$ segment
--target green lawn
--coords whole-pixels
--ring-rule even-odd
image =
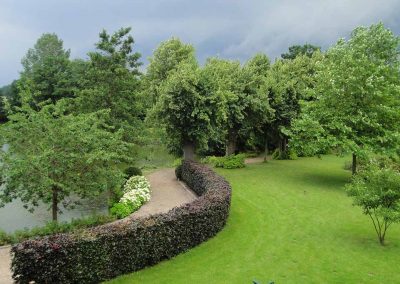
[[[389,231],[386,247],[380,246],[368,217],[362,214],[360,208],[351,206],[351,199],[345,195],[343,187],[351,174],[343,169],[345,159],[332,156],[320,158],[304,158],[293,161],[272,161],[265,164],[253,165],[237,170],[217,170],[231,182],[233,189],[231,215],[226,228],[211,240],[173,259],[135,273],[117,278],[109,283],[251,283],[254,278],[264,284],[274,280],[276,284],[283,283],[400,283],[400,226],[396,225]]]

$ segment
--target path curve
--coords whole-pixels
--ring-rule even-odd
[[[136,218],[147,216],[159,213],[167,212],[173,208],[192,201],[197,198],[196,194],[176,179],[174,169],[169,168],[167,169],[161,169],[147,175],[146,176],[149,180],[151,187],[151,199],[136,212],[132,215]],[[0,246],[0,284],[6,284],[13,283],[11,275],[10,264],[11,266],[10,251],[11,246]]]

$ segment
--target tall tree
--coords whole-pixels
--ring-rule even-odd
[[[334,47],[329,49],[324,60],[318,65],[316,95],[316,100],[307,105],[303,116],[295,123],[291,134],[293,138],[292,145],[300,150],[311,154],[324,149],[334,148],[343,152],[353,152],[353,173],[356,173],[357,157],[368,152],[383,153],[398,150],[400,143],[399,127],[400,115],[400,62],[399,55],[400,39],[380,23],[369,27],[359,27],[353,31],[349,40],[340,39]]]
[[[225,134],[226,146],[226,155],[234,154],[237,149],[237,143],[241,133],[246,135],[256,128],[261,126],[271,114],[271,110],[268,103],[268,98],[266,93],[260,92],[260,88],[263,82],[266,70],[269,68],[269,59],[264,55],[260,54],[252,58],[243,68],[239,62],[213,58],[209,58],[202,71],[202,82],[205,89],[213,99],[215,111],[219,133]]]
[[[84,89],[79,94],[79,104],[80,111],[87,112],[91,112],[104,109],[110,110],[110,119],[109,123],[117,129],[123,128],[125,130],[124,139],[133,140],[133,135],[132,130],[142,116],[144,111],[142,107],[141,102],[138,98],[139,78],[140,54],[133,51],[134,40],[130,33],[131,28],[122,28],[111,35],[104,30],[100,33],[100,39],[96,46],[97,50],[89,53],[89,67],[80,66],[85,69],[85,75]]]
[[[160,90],[161,86],[171,72],[176,70],[180,63],[190,61],[194,64],[196,62],[195,51],[192,45],[183,43],[177,38],[172,38],[161,43],[157,48],[149,59],[149,64],[146,71],[146,75],[144,79],[147,96],[150,100],[150,104],[154,104],[160,95]]]
[[[287,146],[289,138],[285,131],[286,128],[289,128],[293,120],[299,116],[301,112],[301,101],[312,100],[311,91],[314,87],[315,83],[315,66],[321,57],[321,53],[315,53],[311,58],[301,55],[292,60],[279,60],[274,63],[269,73],[264,87],[269,95],[270,103],[275,115],[273,120],[265,126],[265,136],[270,137],[275,140],[274,142],[278,144],[278,148],[280,152],[280,158],[288,158],[288,150]]]
[[[0,124],[1,124],[7,121],[7,113],[6,109],[5,104],[6,99],[5,96],[2,95],[2,93],[0,93]]]
[[[33,96],[31,104],[37,109],[38,109],[45,104],[53,103],[62,98],[73,96],[73,83],[71,79],[70,60],[69,62],[70,51],[64,49],[62,40],[55,34],[44,34],[38,39],[33,48],[29,49],[26,55],[22,60],[23,70],[21,73],[21,81],[22,83],[29,80],[30,87],[33,88],[35,96]]]
[[[321,48],[320,47],[309,44],[306,44],[302,45],[296,45],[290,46],[288,52],[286,53],[281,54],[282,59],[288,59],[290,60],[295,58],[300,55],[305,55],[309,57],[311,57],[315,52],[320,51],[321,51]]]
[[[122,132],[110,132],[107,123],[108,111],[101,111],[88,114],[67,114],[67,101],[63,99],[54,104],[46,105],[38,111],[29,104],[32,98],[32,90],[26,88],[29,84],[24,84],[24,89],[20,93],[22,97],[22,105],[18,112],[10,115],[10,121],[1,127],[1,142],[9,145],[8,151],[0,150],[0,180],[4,181],[0,191],[0,206],[18,197],[31,211],[41,202],[51,204],[53,220],[57,221],[59,210],[59,205],[62,201],[66,209],[73,204],[65,202],[67,197],[72,195],[87,198],[95,196],[102,192],[121,185],[123,179],[123,175],[118,168],[118,163],[130,161],[128,153],[129,145],[121,140]]]
[[[181,62],[178,66],[175,71],[171,72],[166,80],[162,85],[160,96],[155,107],[155,114],[159,120],[165,127],[170,146],[178,146],[183,152],[185,159],[194,159],[195,148],[205,145],[208,141],[208,137],[213,130],[211,124],[212,110],[209,106],[209,101],[200,82],[200,72],[197,64],[190,61],[187,62]]]

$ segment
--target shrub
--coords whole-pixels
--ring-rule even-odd
[[[232,155],[224,157],[222,165],[223,168],[228,169],[242,168],[245,167],[245,155],[243,154],[240,154],[236,155]]]
[[[178,158],[174,160],[173,165],[175,168],[182,164],[182,158]]]
[[[228,169],[242,168],[245,167],[245,159],[246,155],[244,154],[240,154],[236,155],[233,155],[220,157],[212,156],[208,156],[202,159],[201,160],[202,163],[210,164],[216,167]]]
[[[369,215],[381,245],[384,245],[385,238],[387,230],[392,224],[400,222],[400,173],[396,167],[395,163],[387,161],[385,162],[381,159],[372,159],[361,168],[357,174],[353,176],[350,183],[346,185],[346,189],[349,196],[353,197],[354,205],[360,206],[363,210],[364,214]]]
[[[127,178],[129,178],[133,176],[142,176],[143,174],[142,175],[142,170],[136,167],[132,166],[129,167],[124,170],[124,174],[125,174]]]
[[[181,167],[182,180],[186,182],[189,187],[200,196],[192,202],[173,209],[166,213],[140,218],[131,217],[111,223],[71,234],[63,234],[26,241],[12,247],[13,258],[12,265],[14,279],[19,283],[28,283],[32,281],[39,283],[96,283],[155,264],[163,260],[168,259],[197,245],[216,235],[224,226],[228,217],[231,197],[231,189],[228,183],[205,166],[194,162],[184,161]]]
[[[146,202],[150,199],[150,184],[147,179],[143,176],[133,176],[125,183],[123,190],[123,194],[118,203],[116,203],[110,208],[110,213],[118,218],[124,218],[128,216],[135,211],[136,211]]]
[[[128,216],[134,211],[132,205],[128,203],[122,203],[118,202],[113,205],[110,210],[110,214],[120,219],[124,218]]]

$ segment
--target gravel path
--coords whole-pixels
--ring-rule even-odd
[[[166,212],[173,208],[192,201],[196,198],[196,195],[182,183],[177,180],[175,176],[175,169],[163,169],[152,173],[146,176],[149,180],[151,185],[151,199],[136,212],[133,215],[136,217],[140,217],[160,213]]]
[[[140,217],[168,211],[174,207],[190,202],[196,198],[196,195],[182,183],[176,179],[174,169],[162,169],[145,176],[149,179],[151,186],[151,197],[150,201],[141,207],[138,211],[133,214],[136,217]],[[11,265],[10,252],[10,246],[0,247],[0,284],[8,284],[13,283],[11,276],[10,265]]]
[[[10,246],[4,246],[0,247],[0,284],[6,284],[13,283],[12,281],[10,267],[11,263],[10,254]]]

